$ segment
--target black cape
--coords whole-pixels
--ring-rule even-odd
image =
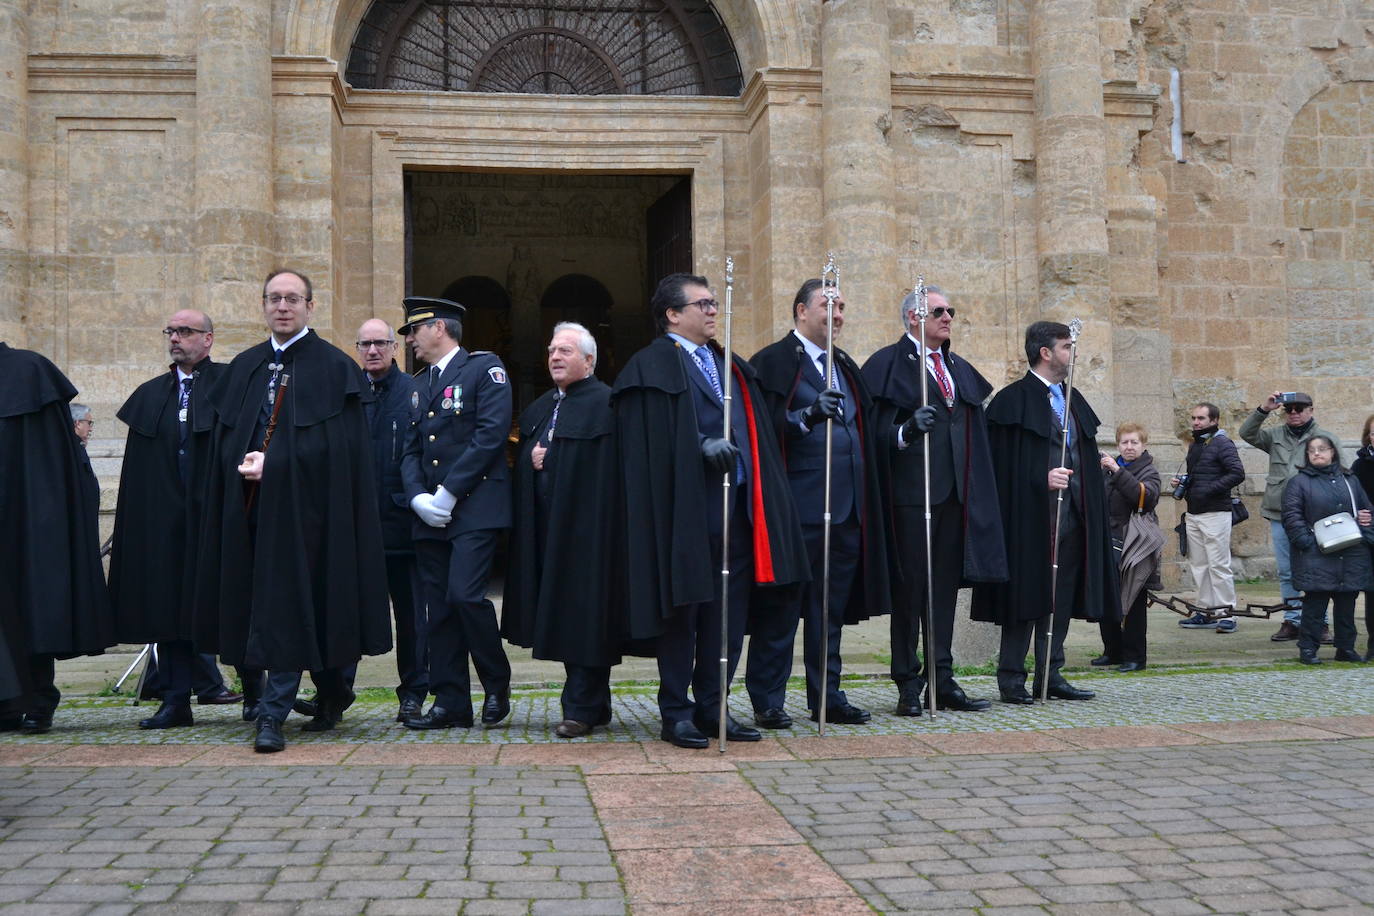
[[[1054,433],[1044,383],[1030,373],[1000,391],[988,406],[987,416],[1009,565],[1009,580],[1003,584],[984,584],[974,588],[971,616],[975,620],[1004,624],[1034,620],[1047,614],[1050,608],[1052,548],[1049,521],[1056,496],[1046,485]],[[1084,578],[1080,602],[1071,615],[1081,619],[1121,619],[1116,567],[1111,544],[1106,495],[1095,438],[1101,421],[1078,389],[1073,390],[1070,407],[1074,425],[1075,474],[1080,478],[1084,509],[1084,551],[1079,568]]]
[[[210,391],[227,366],[206,358],[194,367],[188,411],[188,477],[183,483],[179,469],[179,379],[175,368],[141,384],[119,410],[117,417],[129,427],[121,473],[110,564],[110,593],[119,643],[140,643],[193,639],[191,608],[204,485],[209,468],[207,455],[213,418],[209,403]]]
[[[977,583],[1006,581],[1008,572],[1002,518],[997,498],[998,491],[983,403],[992,392],[992,385],[969,363],[952,352],[947,342],[941,349],[942,360],[956,390],[955,409],[966,411],[964,454],[964,492],[958,495],[964,510],[963,568],[960,583],[963,588]],[[903,366],[908,353],[919,363],[916,346],[906,337],[875,352],[864,365],[864,373],[871,387],[875,406],[873,428],[886,431],[918,410],[922,403],[917,381],[925,382],[928,372],[911,372]],[[894,471],[890,446],[878,451],[878,468],[884,494],[891,494]],[[918,559],[894,557],[893,579],[901,579]],[[895,517],[891,510],[892,500],[884,496],[890,536],[895,538]]]
[[[678,343],[663,335],[631,357],[617,379],[612,394],[624,515],[626,594],[631,639],[655,638],[678,607],[712,601],[720,572],[711,558],[704,505],[708,499],[721,499],[718,490],[708,488],[703,471],[695,409]],[[733,356],[734,396],[741,397],[753,424],[754,455],[743,456],[754,467],[750,477],[756,586],[786,586],[810,581],[809,562],[768,411],[750,365],[737,355]],[[732,588],[749,584],[731,582]]]
[[[115,642],[100,555],[97,503],[91,500],[85,453],[73,430],[68,403],[78,392],[50,360],[34,352],[0,344],[0,466],[0,701],[22,697],[32,688],[28,657],[41,654],[63,658],[100,653]]]
[[[559,410],[554,442],[546,454],[544,471],[535,471],[530,456],[553,411],[555,389],[551,389],[523,411],[519,419],[520,441],[513,476],[514,523],[509,541],[509,564],[502,609],[501,633],[510,643],[533,649],[533,657],[587,666],[609,667],[620,662],[619,648],[626,627],[619,609],[623,606],[612,593],[616,498],[615,450],[609,387],[593,376],[569,385]],[[536,489],[541,484],[547,494],[547,505],[542,505]]]
[[[236,470],[246,452],[260,449],[259,415],[267,388],[273,349],[266,341],[236,356],[210,395],[214,418],[195,604],[194,637],[200,651],[220,654],[227,663],[288,671],[341,667],[390,649],[390,620],[383,552],[368,434],[361,397],[367,396],[355,362],[311,331],[285,351],[285,372],[291,376],[255,499],[256,537],[250,530],[250,515],[245,509],[246,484]]]
[[[864,482],[861,540],[860,573],[855,578],[847,608],[843,609],[846,625],[891,613],[891,592],[889,574],[889,526],[883,523],[887,513],[883,499],[878,463],[879,455],[885,453],[885,441],[879,438],[880,424],[874,422],[874,403],[860,369],[847,353],[835,348],[835,360],[858,406]],[[785,428],[788,412],[806,406],[792,403],[802,376],[805,350],[794,334],[788,333],[780,340],[759,351],[750,360],[769,411],[783,460],[787,462]]]

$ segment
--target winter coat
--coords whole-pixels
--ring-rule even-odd
[[[1281,520],[1285,484],[1297,474],[1299,466],[1305,463],[1306,442],[1314,436],[1321,435],[1340,445],[1340,438],[1317,426],[1314,419],[1302,431],[1294,431],[1283,422],[1268,429],[1261,428],[1269,414],[1257,409],[1240,425],[1239,434],[1244,441],[1268,453],[1270,461],[1266,481],[1266,488],[1261,505],[1261,515],[1268,520]]]
[[[1186,460],[1189,478],[1186,492],[1187,512],[1193,515],[1206,513],[1231,511],[1231,490],[1244,481],[1245,471],[1234,442],[1220,429],[1214,434],[1190,444]]]
[[[1298,474],[1287,484],[1283,504],[1283,523],[1290,542],[1293,585],[1302,591],[1353,592],[1374,588],[1374,565],[1368,545],[1374,544],[1374,525],[1360,527],[1364,540],[1334,554],[1324,554],[1319,550],[1312,528],[1317,521],[1338,512],[1351,512],[1374,508],[1359,483],[1349,471],[1334,464],[1324,469],[1301,465]],[[1353,493],[1355,506],[1350,505]]]

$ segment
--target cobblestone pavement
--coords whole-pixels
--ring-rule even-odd
[[[575,743],[550,740],[545,718],[556,719],[556,699],[541,692],[517,696],[515,721],[509,727],[414,734],[391,723],[392,702],[360,704],[338,732],[307,736],[290,724],[286,753],[255,756],[236,708],[197,707],[195,728],[140,733],[125,700],[91,699],[64,704],[53,733],[0,739],[0,914],[456,913],[811,914],[932,911],[979,914],[1369,912],[1374,896],[1374,669],[1331,665],[1319,669],[1083,678],[1098,700],[909,720],[889,715],[892,687],[882,682],[853,684],[851,699],[878,712],[865,728],[831,727],[823,739],[809,722],[758,743],[729,745],[728,752],[679,750],[659,741],[651,689],[620,691],[612,730]],[[970,693],[991,693],[989,681],[969,678]]]

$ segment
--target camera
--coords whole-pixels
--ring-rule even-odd
[[[1183,499],[1190,483],[1190,475],[1183,474],[1178,477],[1179,481],[1172,492],[1172,497],[1177,500]]]
[[[1296,403],[1298,399],[1298,392],[1282,392],[1279,396],[1279,403],[1284,405],[1294,403]]]

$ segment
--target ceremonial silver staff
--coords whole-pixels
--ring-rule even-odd
[[[933,647],[933,585],[932,518],[930,491],[930,470],[929,441],[922,441],[922,449],[924,524],[924,543],[926,578],[926,596],[923,626],[924,635],[923,644],[927,685],[927,703],[931,719],[936,718],[935,678]],[[927,291],[922,274],[918,275],[914,289],[916,295],[915,312],[918,318],[921,379],[920,389],[922,410],[929,406],[929,373],[927,368],[928,350],[926,344],[926,323],[929,312]]]
[[[729,552],[732,478],[737,467],[734,461],[722,476],[722,498],[723,502],[721,548],[721,645],[720,649],[718,747],[720,753],[725,753],[728,715],[729,656],[729,599],[730,583]],[[733,372],[731,326],[734,260],[728,256],[725,263],[724,350],[722,389],[723,393],[723,438],[727,443],[731,440],[732,382]]]
[[[830,610],[831,511],[833,459],[832,451],[833,435],[833,418],[827,416],[825,423],[825,444],[823,512],[822,593],[819,644],[820,695],[817,714],[819,735],[824,737],[827,715],[828,673],[828,633]],[[832,382],[835,377],[834,361],[833,324],[835,301],[839,295],[839,274],[833,252],[829,252],[821,274],[823,295],[826,301],[826,325],[827,337],[825,355],[826,380],[825,389],[835,388]]]
[[[1057,583],[1059,567],[1059,534],[1066,488],[1057,490],[1055,519],[1052,535],[1051,586],[1050,614],[1047,620],[1045,647],[1042,663],[1045,670],[1041,688],[1041,702],[1048,702],[1049,665],[1052,646],[1055,614],[1057,610]],[[1082,330],[1082,321],[1074,317],[1068,324],[1071,346],[1071,355],[1067,377],[1067,387],[1061,431],[1061,457],[1058,467],[1065,467],[1070,431],[1071,402],[1073,390],[1073,383],[1077,352],[1077,342]],[[1037,669],[1037,675],[1043,673]]]

